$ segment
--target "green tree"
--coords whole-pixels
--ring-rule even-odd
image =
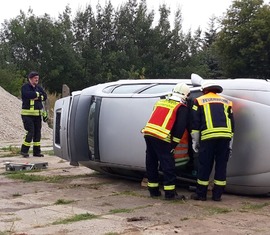
[[[97,18],[96,23],[97,21],[97,26],[99,34],[99,38],[100,46],[99,46],[102,57],[102,61],[103,69],[102,74],[101,74],[105,82],[106,81],[111,81],[115,80],[118,74],[117,59],[117,54],[115,53],[117,49],[115,34],[116,34],[115,15],[116,14],[112,5],[110,1],[105,5],[104,9],[102,9],[100,5],[98,5]]]
[[[151,53],[152,53],[152,58],[150,62],[151,69],[150,70],[150,75],[149,73],[150,78],[168,78],[168,76],[170,72],[170,59],[169,48],[171,43],[171,39],[172,35],[170,29],[170,20],[169,22],[170,9],[164,4],[159,7],[159,16],[160,14],[158,25],[154,28],[153,41]]]
[[[30,14],[29,20],[25,13],[21,11],[19,16],[9,21],[5,21],[3,25],[2,36],[2,43],[5,43],[5,47],[9,49],[9,55],[7,55],[8,63],[16,64],[18,70],[22,70],[26,68],[30,68],[34,67],[35,63],[41,63],[38,59],[40,53],[39,48],[39,44],[37,39],[40,35],[39,30],[36,23],[37,18],[34,17],[30,8],[27,13]]]
[[[218,52],[221,58],[222,67],[227,77],[258,77],[265,78],[269,77],[270,71],[269,65],[270,61],[269,51],[270,47],[270,10],[269,5],[264,5],[262,0],[235,0],[222,21],[222,29],[218,36],[216,44]]]
[[[149,70],[145,70],[149,60],[149,56],[152,52],[151,51],[153,43],[154,37],[154,32],[152,28],[152,26],[154,18],[154,12],[152,11],[148,14],[147,6],[146,4],[146,0],[141,0],[140,4],[138,5],[137,12],[136,16],[134,20],[134,34],[135,42],[138,48],[138,55],[136,65],[137,65],[136,72],[134,76],[129,76],[129,78],[140,78],[140,79],[148,77]]]
[[[219,64],[219,57],[216,48],[215,44],[217,37],[218,33],[218,29],[216,25],[217,19],[216,17],[211,17],[209,22],[207,31],[204,32],[203,46],[203,50],[201,54],[201,60],[206,64],[208,68],[207,77],[210,78],[218,78],[223,77],[222,71]]]
[[[46,83],[50,88],[55,87],[56,91],[60,91],[64,82],[73,90],[82,89],[85,85],[85,77],[83,77],[83,71],[82,67],[80,54],[77,54],[75,44],[76,46],[76,41],[74,35],[73,27],[71,19],[71,9],[67,6],[64,12],[58,16],[58,20],[55,24],[55,30],[56,34],[55,36],[56,40],[51,51],[53,53],[51,62],[47,72]]]
[[[176,12],[174,20],[174,27],[172,31],[171,32],[171,41],[169,47],[170,69],[170,73],[169,77],[174,78],[186,78],[190,75],[191,71],[189,71],[188,66],[188,62],[190,59],[189,47],[188,42],[184,33],[183,34],[182,25],[182,14],[180,9],[179,8]]]
[[[76,40],[75,48],[76,52],[81,58],[81,62],[83,70],[83,76],[86,80],[85,86],[93,85],[99,83],[102,76],[103,67],[102,60],[102,52],[100,46],[100,32],[97,26],[95,16],[91,6],[89,4],[84,11],[80,11],[77,12],[73,22],[74,32],[75,42]]]
[[[67,7],[64,13],[59,17],[59,21],[56,23],[46,14],[42,17],[36,17],[31,9],[29,9],[27,15],[23,12],[20,12],[20,15],[15,18],[5,22],[1,36],[1,48],[8,48],[9,54],[5,57],[10,60],[5,62],[15,66],[17,70],[26,77],[29,71],[34,70],[40,71],[41,81],[45,88],[53,92],[54,91],[60,92],[63,83],[68,82],[71,87],[83,87],[79,80],[75,82],[76,78],[81,78],[80,73],[81,68],[73,47],[74,43],[71,25],[70,14],[70,9]]]
[[[15,96],[20,97],[21,95],[21,87],[23,84],[25,80],[21,74],[10,68],[8,69],[0,69],[0,86]]]
[[[121,5],[120,9],[116,13],[116,18],[115,22],[116,26],[116,35],[115,35],[117,50],[116,48],[114,59],[115,57],[116,67],[120,72],[118,77],[122,79],[125,78],[129,78],[133,73],[129,71],[135,71],[138,67],[138,60],[139,62],[138,56],[139,50],[137,42],[135,36],[135,20],[137,13],[137,9],[138,5],[137,0],[128,0],[125,4]]]

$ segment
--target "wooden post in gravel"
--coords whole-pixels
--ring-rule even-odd
[[[62,87],[62,98],[65,97],[70,96],[70,88],[65,84],[63,84]]]

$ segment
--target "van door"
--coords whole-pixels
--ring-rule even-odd
[[[78,96],[74,96],[71,106],[70,110],[68,131],[69,153],[71,164],[74,165],[74,163],[82,161],[89,161],[91,157],[91,152],[88,145],[88,120],[89,112],[91,101],[92,96],[87,93],[87,91],[84,93],[82,93]]]
[[[59,157],[64,159],[70,161],[69,151],[68,146],[68,128],[69,112],[71,100],[71,96],[63,98],[62,98],[56,101],[55,104],[54,110],[53,139],[53,146],[54,154]]]

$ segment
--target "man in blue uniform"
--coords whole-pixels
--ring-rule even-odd
[[[192,139],[192,147],[195,152],[199,152],[199,163],[196,193],[191,195],[191,199],[204,201],[207,200],[207,191],[209,183],[209,178],[214,164],[215,162],[214,186],[212,192],[212,200],[216,201],[220,201],[223,192],[226,185],[226,176],[227,164],[232,148],[234,128],[234,121],[232,109],[232,102],[229,100],[217,94],[222,92],[223,88],[217,84],[212,82],[203,82],[201,89],[204,94],[196,99],[192,108],[192,129],[191,133]]]
[[[33,71],[29,73],[28,78],[28,82],[23,85],[21,89],[22,103],[22,108],[21,115],[24,127],[26,131],[26,135],[22,144],[21,149],[21,155],[24,157],[29,157],[29,149],[31,144],[33,140],[33,157],[41,157],[45,156],[41,153],[40,142],[41,138],[42,116],[44,121],[48,120],[47,119],[47,113],[43,111],[43,106],[42,102],[47,99],[47,95],[40,85],[38,85],[39,79],[39,74]]]

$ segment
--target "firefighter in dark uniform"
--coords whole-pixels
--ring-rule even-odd
[[[171,95],[156,102],[154,109],[149,120],[143,130],[146,146],[146,171],[148,179],[148,188],[151,197],[156,197],[161,196],[161,192],[159,189],[159,164],[163,174],[163,180],[165,196],[165,199],[169,200],[180,199],[185,199],[184,195],[178,195],[175,190],[176,176],[175,167],[174,150],[179,143],[186,130],[188,121],[188,109],[186,105],[186,100],[190,93],[189,87],[184,83],[179,83],[174,88]]]
[[[214,186],[212,190],[212,200],[216,201],[220,201],[223,192],[226,185],[226,177],[227,163],[231,153],[233,141],[234,125],[234,121],[232,109],[232,102],[229,100],[217,94],[222,92],[223,88],[217,84],[212,82],[204,82],[201,88],[203,95],[195,99],[192,109],[192,129],[191,133],[192,139],[192,147],[195,152],[199,152],[199,163],[196,193],[191,195],[191,199],[204,201],[207,200],[207,191],[209,183],[209,178],[214,164],[215,162]]]
[[[42,117],[43,121],[47,121],[47,112],[43,111],[43,106],[42,101],[45,101],[47,99],[47,95],[40,85],[38,85],[39,79],[39,74],[36,72],[31,72],[28,76],[28,82],[23,85],[21,89],[22,103],[22,108],[21,115],[24,127],[26,131],[26,135],[22,144],[21,149],[21,155],[24,157],[29,157],[29,149],[33,140],[33,157],[41,157],[45,156],[41,152],[40,142],[41,138]]]

